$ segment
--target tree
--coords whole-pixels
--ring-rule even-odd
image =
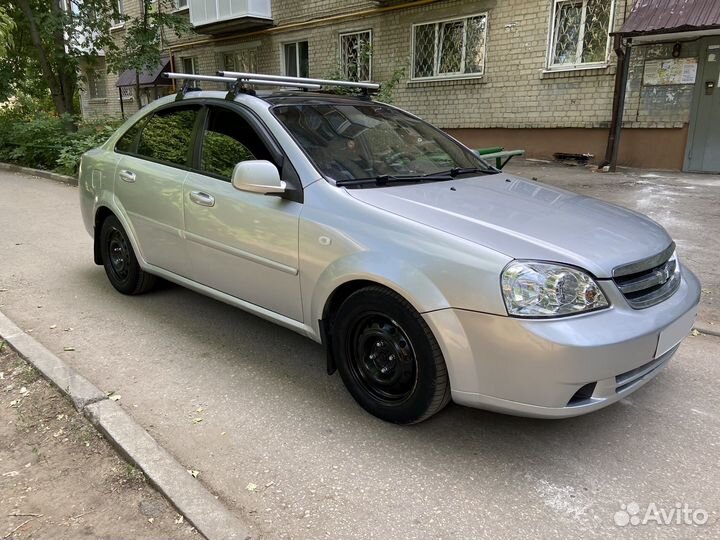
[[[80,59],[85,56],[95,56],[102,51],[107,52],[115,47],[109,31],[112,20],[118,16],[116,4],[110,0],[0,0],[0,8],[12,16],[14,24],[11,36],[3,41],[7,49],[6,61],[0,67],[4,72],[4,80],[10,75],[10,87],[15,90],[25,87],[37,91],[39,86],[48,89],[57,114],[68,118],[68,129],[74,129],[74,121],[70,118],[76,114],[75,95],[79,79],[78,70]]]
[[[185,19],[164,9],[169,0],[152,0],[143,0],[142,16],[132,19],[119,13],[117,0],[0,0],[0,102],[20,92],[39,98],[50,94],[54,108],[58,115],[67,118],[67,130],[75,130],[76,103],[75,98],[81,79],[79,68],[82,61],[91,63],[100,55],[104,55],[109,66],[116,71],[135,69],[141,71],[153,68],[159,64],[162,49],[164,28],[169,28],[179,34],[190,26]],[[126,22],[126,33],[120,43],[116,43],[110,31],[111,26],[118,21]]]
[[[136,76],[136,98],[140,106],[140,72],[149,71],[157,67],[161,61],[165,29],[172,31],[179,37],[191,28],[187,19],[172,12],[172,0],[141,0],[142,11],[140,16],[133,19],[125,18],[126,28],[122,41],[107,57],[108,64],[113,71],[120,72],[127,70],[135,70]]]
[[[6,9],[0,6],[0,57],[5,57],[13,43],[13,36],[12,34],[16,24]]]

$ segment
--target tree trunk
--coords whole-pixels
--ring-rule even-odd
[[[139,111],[142,108],[141,99],[140,74],[140,71],[136,69],[135,74],[136,72],[135,85],[135,90],[137,102],[137,107]]]
[[[54,106],[58,115],[75,115],[73,96],[76,86],[75,78],[76,74],[70,71],[73,62],[68,62],[65,46],[64,32],[61,25],[54,33],[51,46],[59,59],[58,72],[54,70],[40,32],[36,18],[29,0],[15,0],[18,6],[27,20],[31,39],[37,53],[42,75],[50,91]],[[57,0],[51,0],[51,10],[54,17],[62,17],[61,8]],[[66,129],[73,132],[76,128],[74,119],[67,122]]]

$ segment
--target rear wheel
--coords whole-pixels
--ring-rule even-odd
[[[343,382],[358,403],[370,413],[384,420],[400,424],[410,424],[423,421],[442,409],[450,401],[450,388],[446,366],[437,342],[422,317],[405,299],[388,289],[376,285],[356,291],[344,301],[337,312],[332,332],[333,348]]]
[[[155,285],[156,277],[143,271],[140,267],[129,239],[119,220],[112,215],[106,218],[101,226],[100,235],[101,258],[109,280],[116,290],[124,294],[133,295],[145,293]]]

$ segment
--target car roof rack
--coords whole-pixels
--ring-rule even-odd
[[[228,85],[228,93],[225,98],[232,101],[240,93],[255,95],[254,89],[248,88],[248,85],[257,86],[267,86],[293,88],[304,90],[321,90],[326,87],[348,88],[361,90],[364,96],[369,97],[371,93],[375,93],[380,90],[380,85],[375,83],[322,79],[317,79],[239,72],[225,71],[221,70],[215,75],[204,75],[168,72],[164,73],[165,78],[183,80],[183,84],[177,94],[176,100],[182,100],[187,92],[200,89],[192,85],[196,81],[205,81],[225,83]]]
[[[364,94],[376,93],[380,88],[380,84],[365,82],[359,82],[343,80],[334,80],[296,77],[271,75],[243,72],[225,71],[221,70],[216,73],[220,76],[231,78],[241,81],[262,81],[268,84],[272,83],[279,84],[283,86],[300,84],[305,85],[316,85],[322,87],[336,87],[362,90]]]
[[[263,79],[231,77],[226,76],[193,74],[166,72],[164,76],[170,79],[182,80],[183,82],[181,87],[177,94],[176,100],[182,100],[186,93],[190,91],[199,90],[193,83],[200,81],[204,81],[224,83],[228,85],[228,94],[225,98],[232,100],[240,93],[255,95],[255,90],[246,87],[247,85],[268,86],[295,88],[305,90],[319,90],[323,87],[318,84],[312,84],[297,82],[289,82],[271,81]]]

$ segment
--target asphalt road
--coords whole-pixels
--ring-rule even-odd
[[[541,421],[505,416],[451,405],[436,417],[418,426],[403,428],[377,421],[353,403],[337,376],[327,377],[321,347],[295,334],[179,287],[169,286],[139,298],[118,295],[92,260],[92,243],[81,225],[76,188],[17,174],[0,174],[0,309],[101,388],[121,394],[120,404],[189,469],[200,470],[200,480],[253,525],[254,533],[265,537],[324,538],[566,538],[717,538],[720,534],[720,397],[718,393],[720,337],[689,337],[665,372],[628,399],[589,416],[559,421]],[[632,502],[638,503],[642,518],[649,504],[670,513],[678,503],[709,514],[706,525],[615,525],[615,514]]]

